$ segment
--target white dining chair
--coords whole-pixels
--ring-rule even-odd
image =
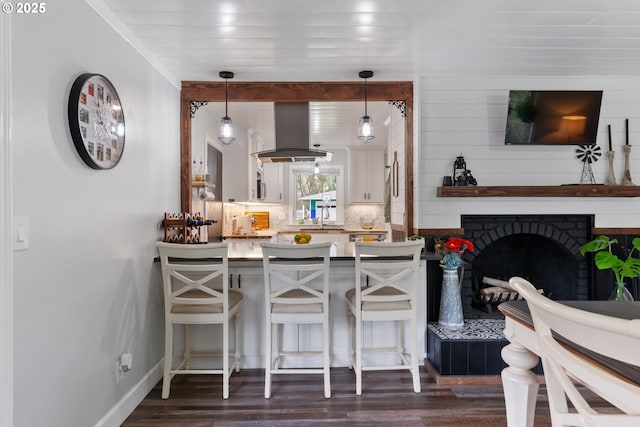
[[[421,389],[419,371],[417,332],[417,318],[418,272],[421,252],[424,246],[424,240],[402,242],[355,242],[355,287],[346,293],[350,346],[349,367],[354,369],[356,380],[356,395],[362,394],[362,371],[370,371],[408,369],[412,375],[414,392],[419,393]],[[363,342],[363,322],[370,322],[373,331],[377,322],[396,322],[395,336],[396,343],[395,347],[364,347]],[[383,365],[375,363],[363,364],[363,353],[396,353],[398,364]],[[403,322],[409,322],[408,352],[404,345]],[[426,286],[426,282],[419,285]]]
[[[313,244],[302,244],[298,245],[266,243],[261,244],[263,255],[266,318],[265,383],[264,398],[270,398],[271,394],[272,375],[283,374],[324,374],[324,398],[331,398],[330,372],[329,290],[330,249],[332,242]],[[299,347],[286,349],[282,346],[280,329],[287,324],[320,324],[322,328],[322,350],[304,350]],[[322,356],[322,366],[318,368],[304,368],[282,367],[283,359],[288,356]]]
[[[540,349],[553,426],[625,427],[640,426],[640,386],[604,366],[598,360],[623,362],[636,368],[640,367],[640,319],[628,320],[589,312],[564,305],[539,294],[531,283],[521,277],[514,277],[509,280],[510,286],[521,294],[527,302],[532,318]],[[602,407],[602,401],[598,400],[598,406],[590,405],[588,401],[592,396],[583,395],[584,388],[576,385],[585,386],[590,395],[595,394],[611,405]]]
[[[240,368],[240,333],[239,322],[243,298],[242,293],[229,289],[228,262],[228,243],[184,244],[158,242],[162,271],[165,306],[165,352],[162,393],[163,400],[169,397],[171,380],[177,374],[221,374],[223,378],[223,399],[229,398],[229,378],[233,370],[238,372]],[[207,324],[222,324],[222,352],[192,352],[190,346],[190,325],[204,325]],[[191,357],[208,357],[217,356],[222,357],[222,369],[195,369],[191,367]],[[174,325],[184,325],[184,345],[182,361],[174,368]],[[232,320],[235,333],[233,363],[231,363],[229,331]]]

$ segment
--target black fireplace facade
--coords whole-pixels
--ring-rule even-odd
[[[464,254],[465,266],[462,285],[463,310],[465,318],[497,317],[495,308],[483,302],[480,297],[480,289],[490,285],[483,284],[484,277],[507,281],[514,276],[521,276],[528,280],[552,299],[561,300],[582,300],[593,299],[592,281],[588,259],[580,254],[579,248],[590,239],[594,220],[594,215],[555,215],[536,214],[532,215],[462,215],[461,222],[465,238],[473,242],[475,246],[474,252]]]

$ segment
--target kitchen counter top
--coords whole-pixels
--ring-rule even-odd
[[[278,233],[277,231],[269,229],[263,229],[265,230],[259,229],[261,230],[256,230],[252,233],[246,234],[231,234],[223,235],[224,239],[270,239]]]
[[[229,240],[229,261],[251,261],[262,260],[262,252],[259,241],[252,241],[240,239]],[[333,242],[330,251],[331,260],[346,260],[353,261],[355,258],[355,242]],[[429,252],[423,254],[422,258],[427,260],[438,259],[442,257]]]
[[[288,234],[304,232],[311,234],[318,233],[323,233],[327,234],[331,233],[342,234],[386,234],[388,230],[382,229],[346,229],[326,228],[322,229],[319,225],[318,228],[308,227],[302,227],[298,229],[282,230],[278,230],[277,233],[282,234]]]
[[[271,239],[273,235],[257,234],[246,234],[244,235],[226,235],[222,237],[225,239],[263,239],[267,240]]]

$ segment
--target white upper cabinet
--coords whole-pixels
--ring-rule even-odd
[[[262,166],[262,183],[261,200],[265,202],[278,203],[283,203],[284,199],[283,178],[283,165],[279,163],[264,163]]]
[[[348,150],[349,154],[349,199],[350,203],[384,203],[384,177],[385,173],[384,156],[384,148],[380,147],[368,147],[350,146]]]
[[[236,128],[236,141],[232,144],[223,146],[223,201],[228,201],[231,199],[237,202],[246,201],[248,198],[248,171],[249,164],[248,159],[249,157],[247,145],[246,133],[239,132]]]

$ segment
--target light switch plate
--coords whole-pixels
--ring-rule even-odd
[[[12,234],[13,250],[18,251],[25,250],[29,248],[29,222],[27,216],[13,216],[13,227]]]

